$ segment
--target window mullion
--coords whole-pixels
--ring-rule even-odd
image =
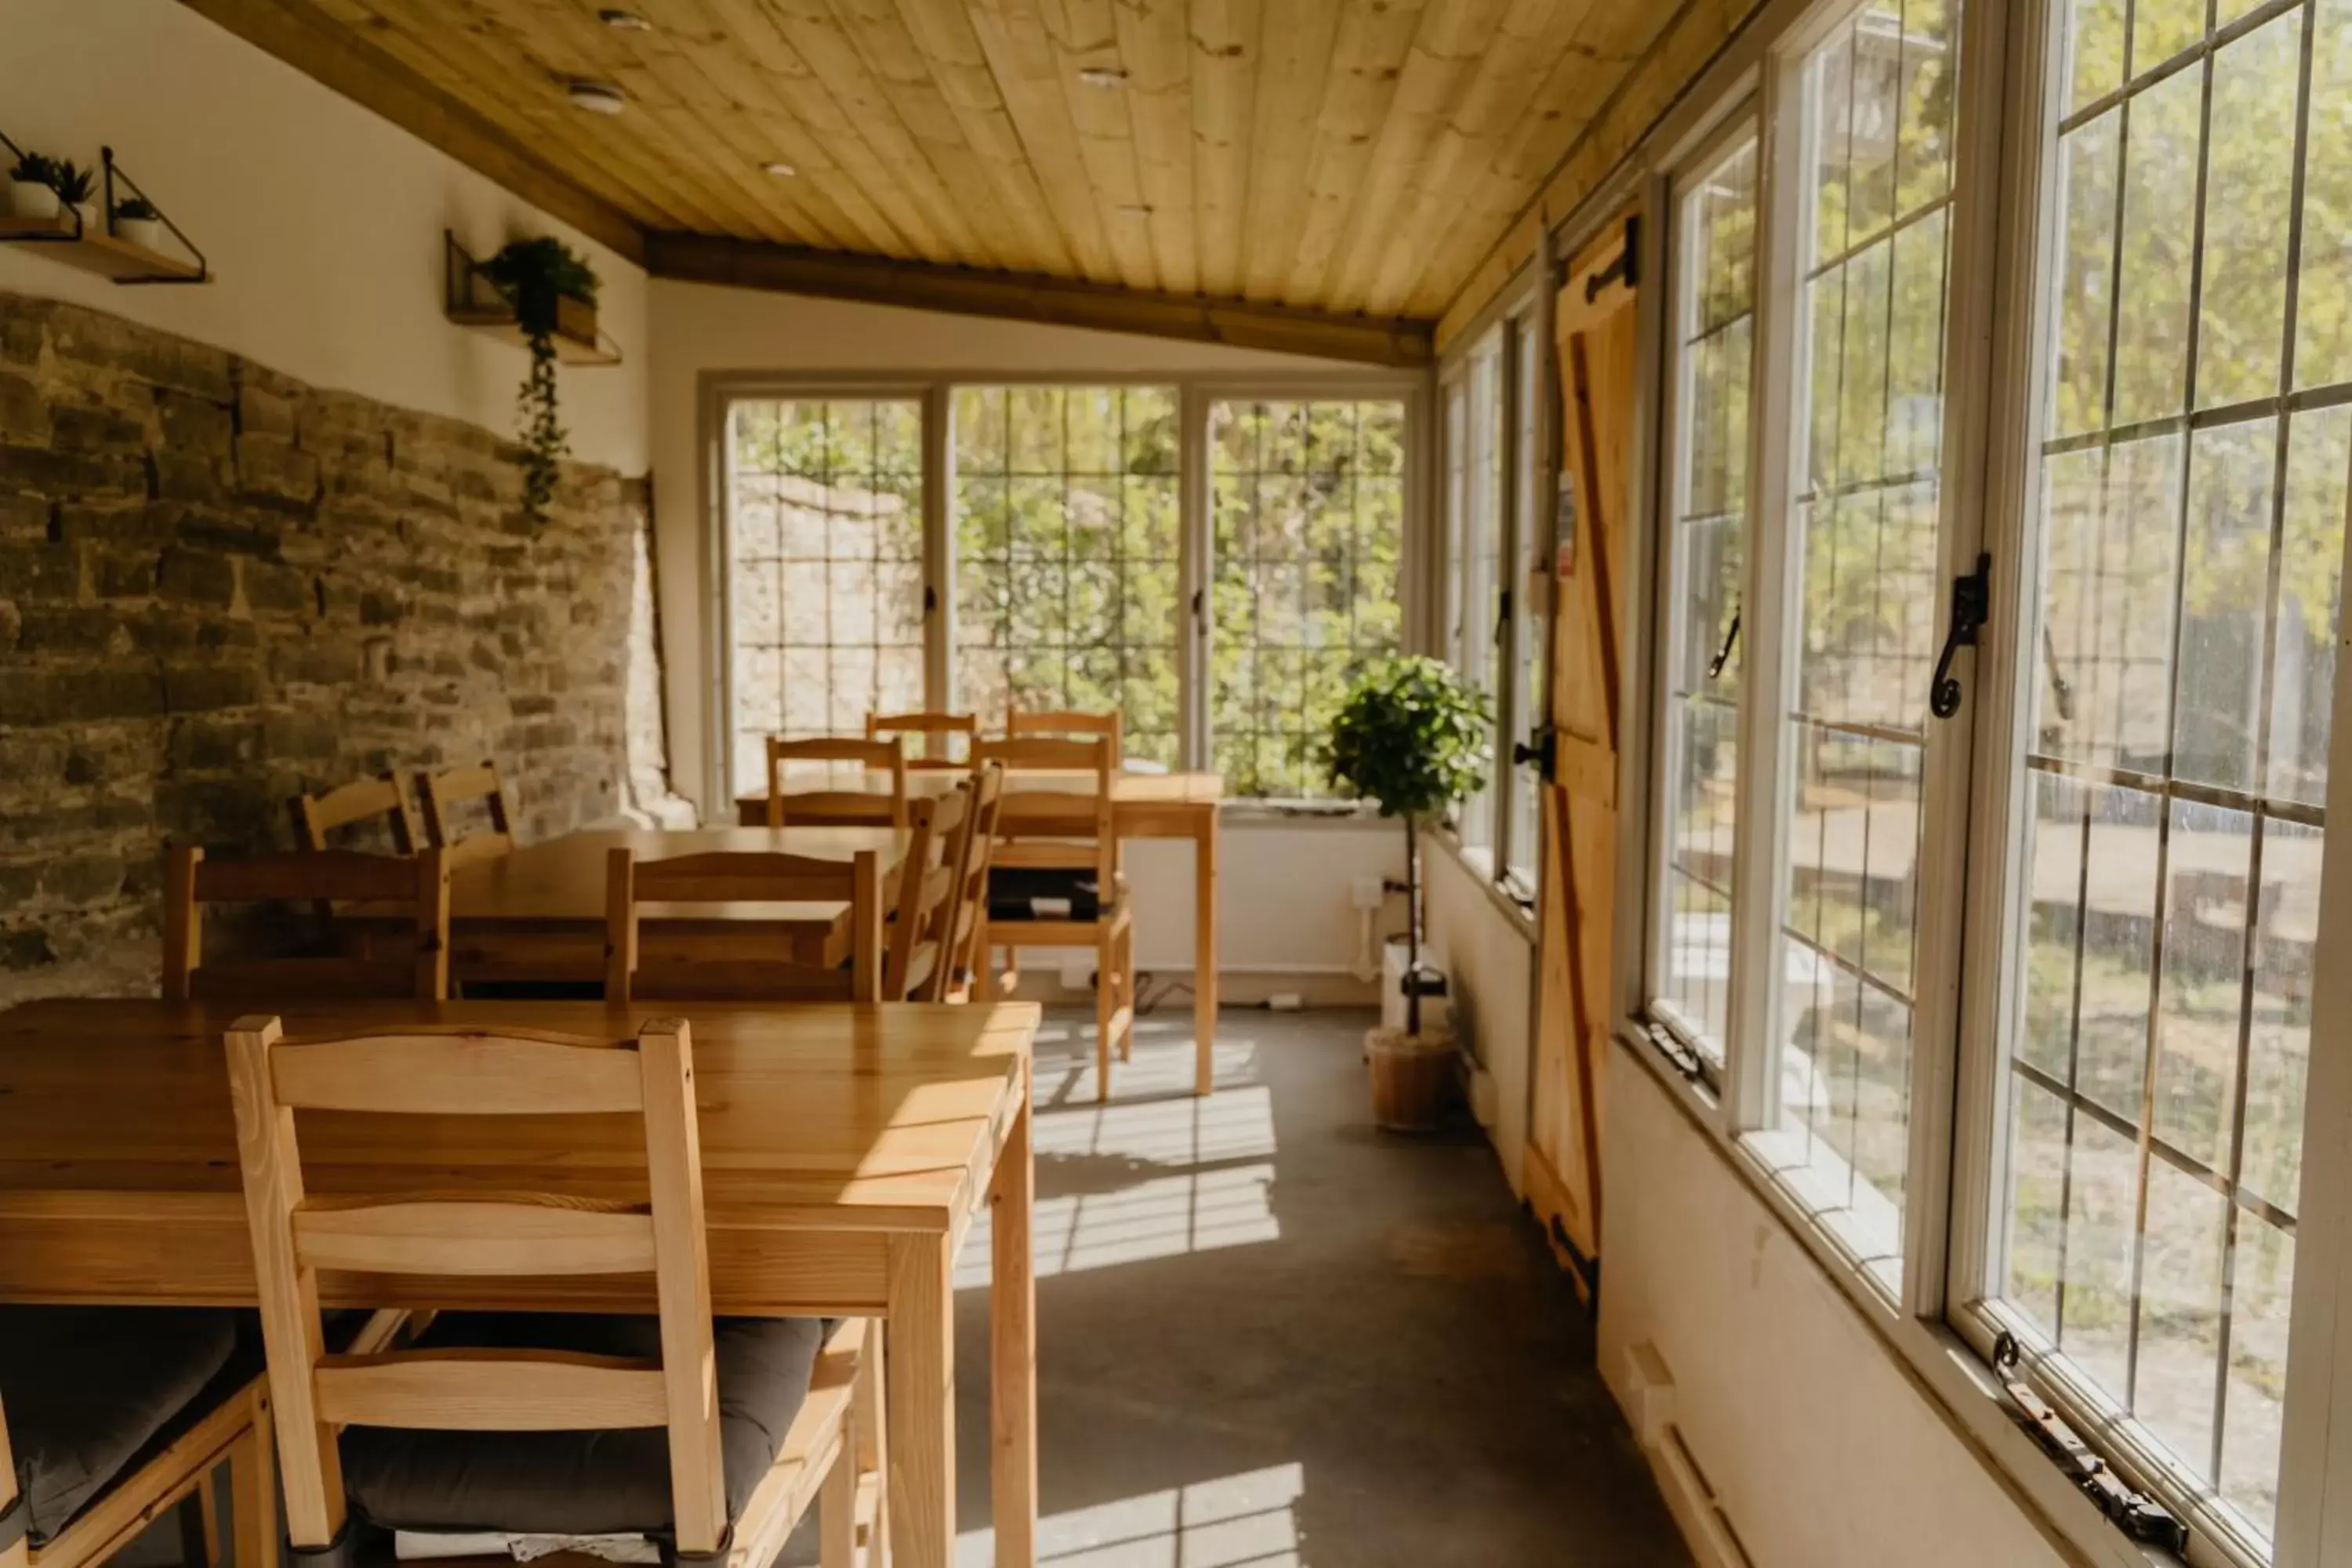
[[[1740,769],[1734,856],[1730,1005],[1723,1113],[1735,1134],[1773,1125],[1780,1115],[1772,976],[1781,951],[1777,915],[1779,889],[1786,874],[1788,830],[1780,808],[1790,763],[1781,713],[1787,709],[1801,588],[1790,533],[1789,505],[1799,436],[1795,413],[1808,382],[1806,341],[1795,329],[1808,248],[1804,174],[1815,162],[1802,102],[1801,63],[1787,59],[1768,69],[1762,85],[1755,342],[1750,371],[1749,538],[1743,609],[1744,653],[1738,727]]]
[[[924,618],[926,708],[937,712],[952,709],[955,688],[953,660],[956,626],[955,565],[952,542],[951,503],[955,487],[951,389],[942,383],[925,388],[922,402],[924,583],[929,604]]]
[[[1179,471],[1179,545],[1178,645],[1180,755],[1186,769],[1205,770],[1216,765],[1209,731],[1212,617],[1205,611],[1212,580],[1208,418],[1211,400],[1198,388],[1187,384],[1180,392]]]

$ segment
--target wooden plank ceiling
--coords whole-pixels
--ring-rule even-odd
[[[1424,321],[1440,316],[1675,12],[1664,0],[188,0],[191,5],[349,92],[352,73],[373,68],[388,81],[362,99],[401,90],[492,132],[502,166],[520,157],[637,229],[1045,277],[1162,295],[1290,307],[1332,315]],[[617,87],[628,102],[617,116],[583,112],[566,95],[582,79]],[[329,71],[316,58],[321,38],[339,58]]]

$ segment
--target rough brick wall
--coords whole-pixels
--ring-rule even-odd
[[[231,354],[78,307],[0,293],[0,1005],[32,994],[145,990],[156,976],[160,843],[167,837],[217,847],[288,846],[287,797],[375,772],[495,757],[511,783],[526,839],[614,816],[627,803],[630,626],[644,561],[644,483],[572,465],[544,525],[521,517],[518,477],[491,432],[299,384]]]

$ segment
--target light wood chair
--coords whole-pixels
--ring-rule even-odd
[[[626,846],[608,851],[605,999],[614,1003],[640,999],[881,1001],[884,975],[879,856],[868,849],[845,861],[762,852],[715,852],[641,862]],[[841,904],[847,908],[819,952],[812,952],[759,928],[757,922],[698,921],[682,905],[748,902]],[[645,904],[673,906],[658,913],[649,940],[639,907]],[[739,933],[723,928],[738,922],[751,929]]]
[[[821,789],[787,793],[782,785],[786,764],[800,763],[846,763],[889,773],[891,787],[889,799],[891,825],[904,828],[908,823],[908,766],[903,742],[898,738],[883,741],[835,737],[790,740],[771,736],[766,742],[768,800],[767,825],[770,828],[864,820],[876,805],[874,794],[857,789]]]
[[[646,1535],[719,1568],[766,1568],[821,1489],[826,1512],[854,1510],[860,1493],[855,1415],[868,1359],[879,1355],[878,1325],[851,1319],[826,1336],[814,1320],[713,1320],[689,1027],[682,1018],[647,1023],[633,1040],[502,1037],[441,1027],[308,1043],[286,1040],[277,1017],[241,1017],[225,1039],[291,1541],[299,1552],[342,1545],[350,1516],[417,1531]],[[647,1197],[584,1201],[575,1194],[514,1192],[461,1201],[426,1191],[310,1199],[296,1112],[394,1118],[629,1116],[644,1124]],[[524,1281],[587,1275],[649,1277],[659,1314],[653,1320],[561,1313],[441,1313],[411,1349],[328,1355],[318,1300],[321,1268],[382,1277],[470,1276]],[[824,1568],[850,1568],[857,1521],[825,1520]],[[465,1476],[454,1518],[432,1519],[440,1477]],[[805,1385],[790,1372],[815,1349]]]
[[[870,741],[898,737],[917,737],[921,751],[908,757],[908,768],[918,771],[961,770],[970,768],[969,747],[979,736],[977,714],[927,711],[888,714],[869,713],[866,721],[866,735]],[[962,736],[966,756],[957,757],[953,737]],[[940,754],[933,754],[933,737],[941,737],[938,748]]]
[[[968,782],[943,795],[915,802],[911,807],[912,834],[890,914],[887,948],[882,990],[886,999],[895,1001],[935,1001],[943,996],[952,959],[955,918],[953,901],[958,890],[957,855],[968,839],[973,794]]]
[[[1123,765],[1123,718],[1118,711],[1040,710],[1025,711],[1015,709],[1007,710],[1006,736],[1010,738],[1107,738],[1110,742],[1111,764],[1115,772]]]
[[[409,856],[383,856],[331,849],[213,860],[199,847],[172,846],[166,851],[163,925],[163,992],[165,1000],[268,998],[402,997],[445,1001],[448,994],[450,897],[448,868],[442,852],[429,848]],[[413,910],[413,940],[394,954],[336,953],[206,962],[204,950],[205,905],[273,901],[305,902],[322,909],[353,902],[406,906]]]
[[[1134,1023],[1131,906],[1120,868],[1120,847],[1114,823],[1115,748],[1110,736],[1085,740],[1025,738],[982,741],[974,749],[978,763],[999,763],[1010,776],[1001,802],[991,874],[1016,868],[1093,871],[1098,908],[1094,918],[1005,914],[992,895],[980,946],[982,994],[1008,993],[1018,985],[1017,952],[1022,948],[1095,947],[1097,952],[1097,1099],[1107,1100],[1113,1044],[1123,1060],[1130,1055]],[[1024,788],[1019,775],[1025,770],[1082,773],[1093,775],[1076,788]],[[1013,952],[1016,962],[1000,980],[989,956],[998,945]]]
[[[297,795],[288,803],[297,847],[318,852],[329,848],[329,835],[349,826],[373,819],[383,821],[394,849],[402,855],[413,853],[422,842],[411,805],[397,774],[387,772],[320,794]]]
[[[993,862],[1004,784],[1004,771],[1001,763],[988,761],[974,770],[972,777],[973,805],[962,844],[952,852],[959,872],[949,944],[950,965],[941,994],[929,1000],[968,1001],[981,961],[982,936],[987,921],[988,879]]]
[[[7,1568],[91,1568],[114,1557],[168,1511],[180,1510],[185,1568],[215,1568],[224,1560],[213,1479],[226,1466],[238,1568],[277,1568],[278,1530],[268,1383],[238,1352],[236,1321],[227,1311],[105,1308],[0,1308],[0,1564]],[[152,1379],[124,1376],[126,1356],[152,1370]],[[176,1410],[165,1390],[190,1385],[189,1394]]]
[[[515,845],[510,810],[501,776],[493,760],[477,765],[419,773],[415,777],[427,844],[448,854],[453,868],[510,853]],[[489,825],[487,830],[470,834],[456,832],[451,809],[468,801],[480,801]]]

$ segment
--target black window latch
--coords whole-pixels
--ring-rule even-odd
[[[2021,1350],[2013,1335],[2004,1331],[1994,1342],[1993,1362],[2013,1416],[2111,1522],[2135,1542],[2160,1546],[2183,1556],[2188,1551],[2188,1528],[2179,1518],[2152,1499],[2130,1487],[2094,1453],[2045,1400],[2017,1373]]]
[[[1979,635],[1989,616],[1990,554],[1980,553],[1975,571],[1954,580],[1947,639],[1937,661],[1931,686],[1930,710],[1937,718],[1948,720],[1958,712],[1964,689],[1950,669],[1958,647],[1979,646]]]

